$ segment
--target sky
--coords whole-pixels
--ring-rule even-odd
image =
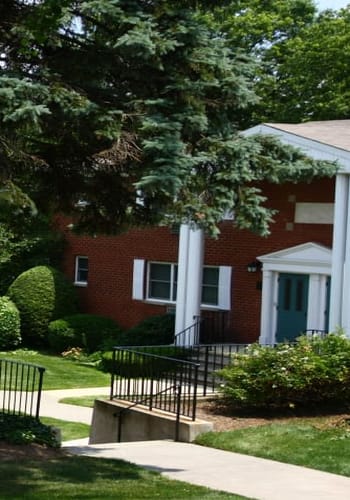
[[[331,8],[332,9],[337,10],[350,4],[350,0],[316,0],[316,6],[317,4],[319,10],[323,10]]]

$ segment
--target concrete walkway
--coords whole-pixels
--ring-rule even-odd
[[[88,445],[88,439],[63,442],[63,447],[71,453],[75,454],[114,459],[122,459],[159,472],[167,477],[232,493],[259,500],[350,500],[350,478],[277,462],[195,445],[170,441],[155,441]],[[92,409],[57,403],[62,397],[86,395],[108,395],[109,388],[92,388],[75,390],[44,391],[42,401],[40,416],[49,416],[62,419],[90,423]]]

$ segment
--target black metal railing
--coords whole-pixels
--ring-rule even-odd
[[[0,359],[0,412],[12,414],[24,414],[32,416],[38,419],[39,415],[43,378],[45,368],[37,365],[12,360]]]
[[[196,414],[197,389],[199,363],[179,358],[156,354],[148,352],[151,348],[115,347],[113,351],[110,399],[120,399],[134,404],[145,405],[149,410],[158,409],[178,415],[185,416],[195,420]],[[157,345],[157,351],[162,350]],[[164,346],[164,348],[169,350],[169,346]],[[174,352],[174,346],[171,351]],[[137,349],[142,349],[142,352]]]
[[[328,332],[327,330],[312,329],[308,329],[303,333],[307,336],[312,337],[323,338],[327,336]]]
[[[198,317],[194,317],[195,323],[191,325],[182,331],[175,334],[174,343],[177,346],[185,346],[200,345],[200,335],[201,325],[203,320]]]
[[[191,360],[196,362],[200,365],[198,373],[198,387],[197,394],[203,396],[207,396],[209,392],[216,392],[219,384],[221,383],[221,379],[217,373],[217,371],[231,364],[233,359],[233,355],[237,353],[243,353],[249,344],[226,344],[203,344],[196,346],[192,346],[186,349],[192,354],[187,354]]]

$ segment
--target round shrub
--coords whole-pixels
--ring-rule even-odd
[[[48,329],[49,330],[48,337],[49,345],[53,351],[59,353],[73,347],[83,347],[89,354],[102,348],[104,344],[113,342],[121,333],[121,329],[117,323],[110,318],[89,314],[75,314],[57,320],[50,323]]]
[[[28,345],[45,345],[47,340],[48,323],[56,319],[77,312],[77,297],[74,287],[61,272],[49,266],[37,266],[26,271],[17,277],[8,290],[7,294],[11,300],[15,303],[20,313],[21,323],[21,332],[24,343]]]
[[[171,314],[166,314],[164,315],[160,315],[148,317],[140,323],[123,334],[119,339],[119,345],[128,345],[132,346],[139,345],[167,345],[173,343],[174,341],[175,315]]]
[[[57,320],[50,322],[48,326],[48,343],[51,350],[55,353],[61,353],[73,347],[81,347],[81,341],[75,333],[74,329],[70,327],[68,321],[64,319],[57,319]]]
[[[15,304],[7,297],[0,297],[0,349],[4,350],[13,348],[17,346],[21,343],[20,326],[20,315],[18,310]]]

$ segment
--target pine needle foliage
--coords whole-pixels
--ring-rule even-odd
[[[0,7],[0,118],[5,147],[0,152],[7,167],[0,181],[14,180],[45,210],[63,210],[75,216],[77,229],[108,233],[121,231],[133,225],[193,223],[215,236],[218,232],[218,224],[226,210],[236,211],[235,225],[266,234],[273,214],[264,205],[265,200],[258,187],[251,188],[251,184],[267,179],[277,182],[334,173],[334,165],[325,167],[297,152],[292,152],[270,141],[244,138],[237,133],[243,112],[257,103],[253,88],[257,65],[207,14],[219,4],[224,8],[235,2],[144,0],[5,0]]]

